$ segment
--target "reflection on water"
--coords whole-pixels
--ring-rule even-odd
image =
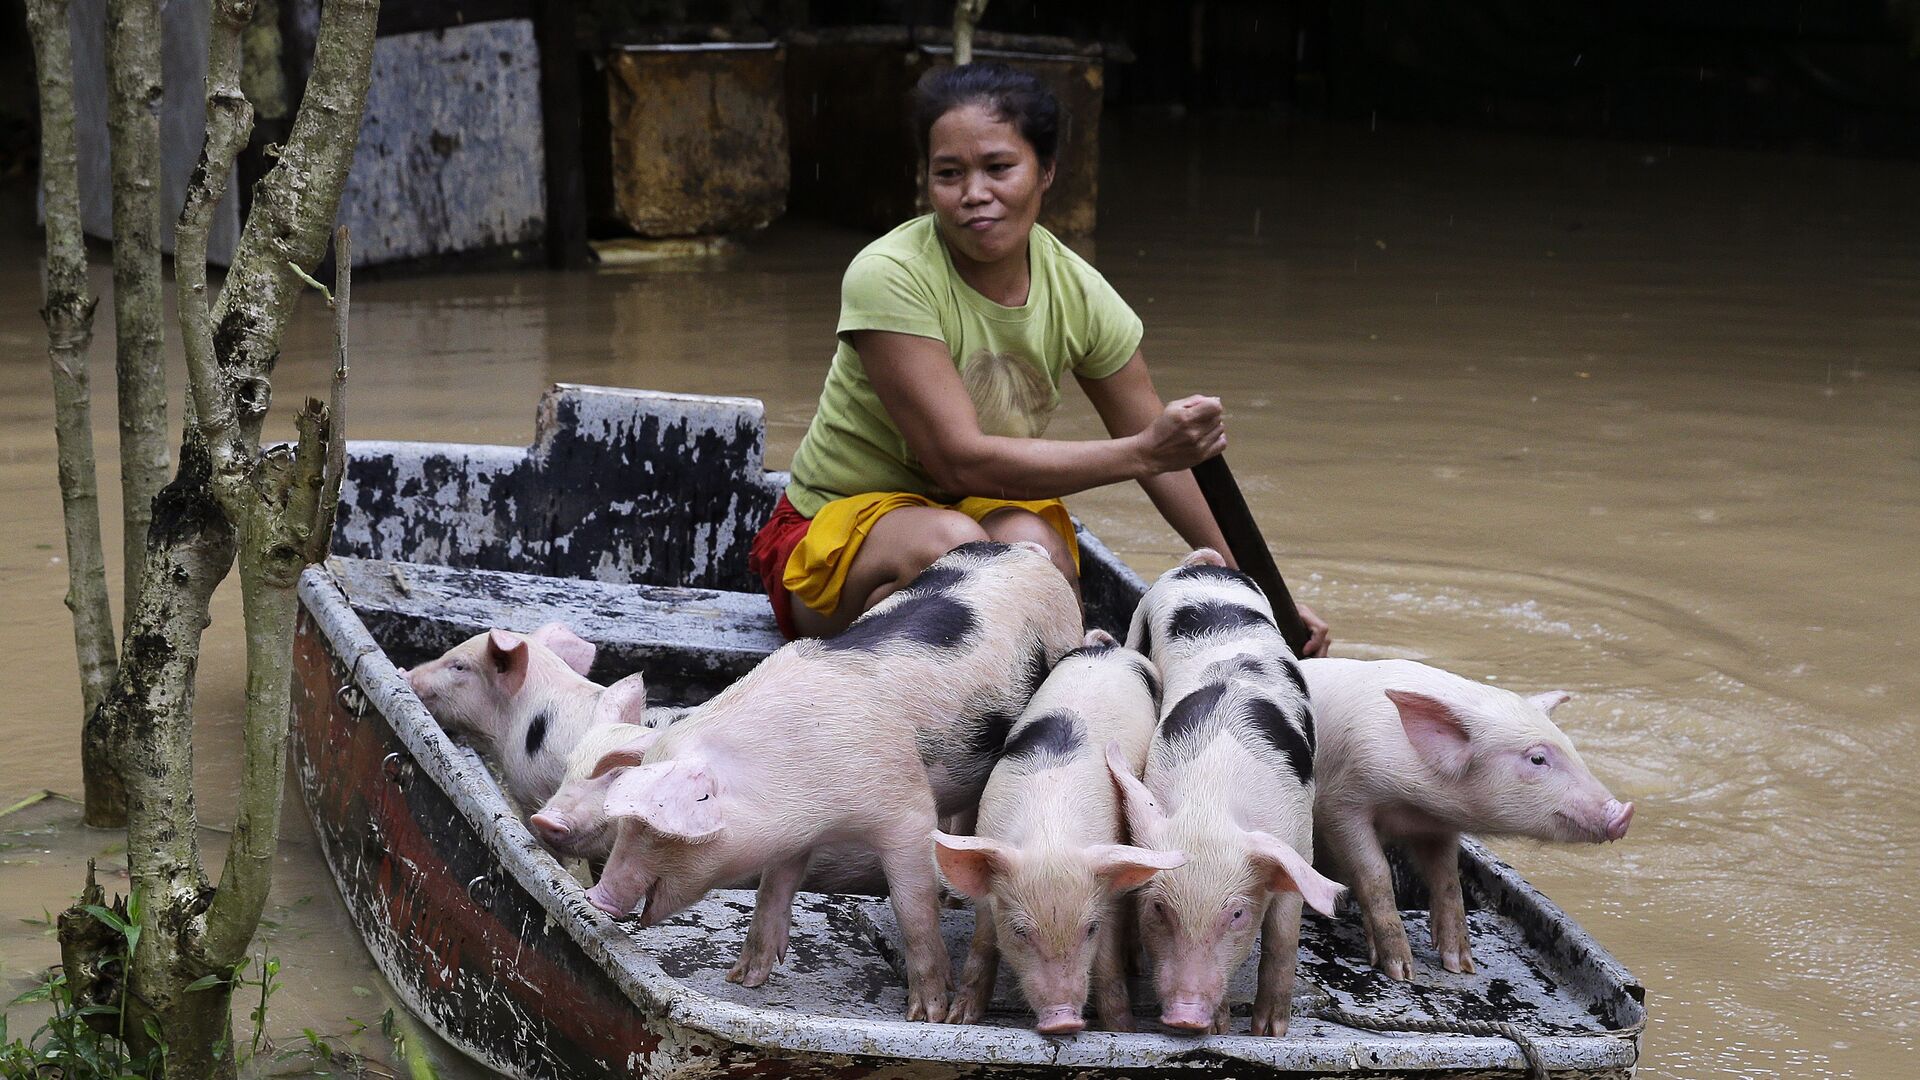
[[[1110,132],[1102,232],[1088,250],[1148,323],[1147,351],[1163,394],[1220,393],[1231,407],[1231,458],[1298,591],[1333,621],[1338,653],[1415,656],[1520,690],[1568,688],[1576,698],[1557,714],[1616,793],[1641,805],[1629,840],[1600,850],[1504,844],[1501,849],[1643,978],[1650,992],[1647,1077],[1882,1075],[1907,1071],[1920,1033],[1920,937],[1909,919],[1920,869],[1920,812],[1907,781],[1920,765],[1914,537],[1920,534],[1920,170],[1912,165],[1500,137],[1301,130],[1255,118],[1184,126],[1126,118]],[[553,379],[756,396],[769,404],[772,463],[783,465],[805,426],[829,356],[840,272],[862,236],[791,221],[722,260],[577,276],[532,273],[364,282],[354,291],[354,436],[526,443],[537,393]],[[36,284],[16,219],[0,299],[0,494],[0,582],[9,597],[0,643],[11,706],[1,715],[0,806],[42,787],[78,791],[72,668]],[[342,988],[375,985],[304,838],[292,837],[283,858],[281,953],[291,959],[286,1024],[336,1029],[359,1006]],[[79,879],[75,863],[112,839],[66,835],[1,851],[0,960],[10,984],[52,959],[48,940],[19,920],[60,904]],[[234,598],[223,592],[207,660],[200,760],[209,823],[230,817],[241,655]],[[1073,500],[1095,529],[1149,575],[1180,552],[1137,491],[1112,489]],[[278,373],[281,403],[325,389],[325,313],[305,306]],[[1050,434],[1092,437],[1098,426],[1084,406],[1066,409]],[[111,378],[100,387],[102,456],[112,456]]]

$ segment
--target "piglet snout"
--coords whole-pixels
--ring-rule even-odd
[[[557,845],[565,843],[571,835],[572,829],[566,817],[562,814],[543,812],[530,816],[529,823],[536,835],[545,842]]]
[[[1196,1000],[1173,1000],[1164,1005],[1161,1017],[1161,1024],[1174,1028],[1193,1031],[1208,1031],[1214,1020],[1213,1010]]]
[[[621,918],[629,915],[629,910],[618,905],[611,900],[600,885],[596,885],[586,890],[585,897],[595,908],[615,918]]]
[[[1621,839],[1627,834],[1634,810],[1634,804],[1630,802],[1623,804],[1616,800],[1609,800],[1605,807],[1607,818],[1606,833],[1608,841],[1616,841]]]
[[[1058,1004],[1039,1011],[1035,1026],[1036,1032],[1046,1035],[1068,1035],[1077,1033],[1084,1029],[1085,1025],[1079,1008],[1069,1004]]]

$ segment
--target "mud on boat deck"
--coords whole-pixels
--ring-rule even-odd
[[[1351,1039],[1355,1031],[1298,1013],[1325,998],[1374,1017],[1412,1019],[1470,1019],[1508,1022],[1539,1039],[1611,1034],[1603,999],[1585,994],[1577,973],[1542,970],[1520,924],[1490,911],[1473,911],[1468,918],[1477,972],[1468,975],[1443,972],[1426,940],[1425,912],[1405,912],[1419,970],[1415,982],[1395,983],[1368,967],[1366,941],[1355,918],[1328,920],[1309,915],[1303,924],[1300,972],[1290,1037]],[[900,1020],[906,1008],[903,944],[890,906],[884,898],[803,893],[797,898],[789,954],[764,987],[744,988],[725,978],[743,943],[755,903],[752,891],[724,891],[655,928],[623,924],[632,939],[654,957],[664,972],[692,991],[740,1006],[876,1021]],[[1250,1041],[1245,1028],[1255,990],[1256,954],[1230,980],[1229,999],[1235,1019],[1233,1034],[1205,1041],[1159,1028],[1152,990],[1143,975],[1131,980],[1137,1029],[1192,1047],[1221,1039]],[[985,1024],[1026,1031],[1033,1021],[1009,969],[1003,965]],[[956,972],[964,959],[973,928],[971,910],[945,910],[942,926]],[[1089,1030],[1073,1038],[1097,1043],[1113,1036]]]

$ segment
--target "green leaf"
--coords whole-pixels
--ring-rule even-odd
[[[222,974],[216,973],[198,978],[185,988],[186,992],[194,992],[226,984],[228,980]]]
[[[42,985],[28,990],[13,998],[8,1004],[12,1005],[35,1003],[50,1000],[55,983],[50,981]]]
[[[129,924],[111,910],[99,905],[89,904],[83,906],[83,910],[94,916],[95,918],[124,936],[130,929]]]
[[[355,997],[366,998],[372,996],[372,991],[364,986],[358,985],[354,985],[350,988]]]

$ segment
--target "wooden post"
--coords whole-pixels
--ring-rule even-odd
[[[953,20],[953,61],[956,66],[972,63],[974,30],[987,5],[988,0],[955,0]]]
[[[535,31],[539,47],[541,71],[540,75],[547,204],[547,251],[549,266],[558,269],[578,269],[592,264],[592,254],[587,242],[587,218],[582,157],[580,84],[574,38],[575,6],[572,0],[551,0],[536,6]]]

